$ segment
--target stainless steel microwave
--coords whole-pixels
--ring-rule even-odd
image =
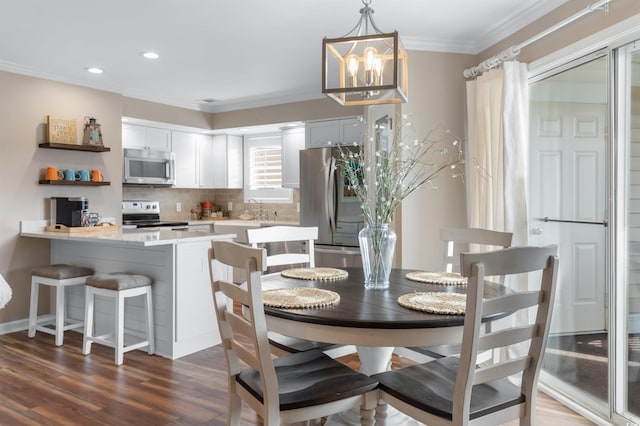
[[[170,186],[175,184],[175,154],[171,152],[160,151],[144,149],[125,149],[123,151],[123,184],[128,185],[142,185],[165,186]]]

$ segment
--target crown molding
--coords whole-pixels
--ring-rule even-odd
[[[476,54],[485,50],[508,37],[549,13],[568,1],[569,0],[550,0],[546,1],[539,1],[525,8],[518,11],[488,32],[480,36],[475,44],[476,48]]]
[[[0,60],[0,70],[17,74],[23,75],[75,85],[120,94],[122,93],[122,88],[115,85],[106,84],[95,80],[81,79],[75,79],[36,69],[6,61]]]

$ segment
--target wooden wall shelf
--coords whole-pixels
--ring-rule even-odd
[[[39,184],[48,185],[65,185],[70,186],[68,185],[74,186],[72,185],[81,186],[109,186],[111,182],[105,182],[79,181],[55,180],[39,180]]]
[[[99,145],[82,145],[74,144],[52,143],[40,143],[39,146],[41,148],[54,149],[71,150],[78,151],[101,152],[110,152],[111,148]]]

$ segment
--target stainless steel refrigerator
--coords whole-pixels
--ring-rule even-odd
[[[300,222],[302,226],[318,226],[318,239],[315,244],[316,260],[316,266],[338,267],[361,266],[361,261],[357,235],[364,225],[362,211],[357,197],[345,184],[344,172],[339,162],[335,160],[340,154],[339,148],[334,147],[312,148],[300,151]],[[352,147],[342,147],[344,151]]]

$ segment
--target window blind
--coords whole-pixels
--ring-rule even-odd
[[[282,187],[282,158],[281,147],[269,146],[257,146],[250,149],[251,182],[250,183],[251,189],[269,189]]]

